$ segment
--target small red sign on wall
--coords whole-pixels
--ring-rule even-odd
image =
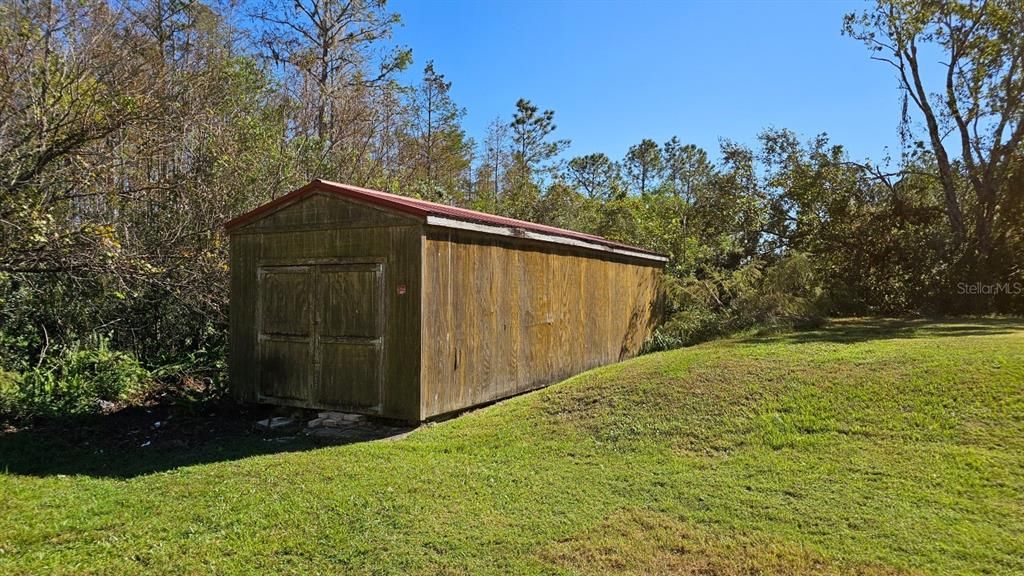
[[[405,284],[399,284],[397,287],[397,294],[399,295],[403,295],[407,292],[407,288]]]

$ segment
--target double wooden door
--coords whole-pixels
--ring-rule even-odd
[[[259,308],[257,315],[259,330],[259,390],[262,397],[310,407],[333,407],[371,412],[380,410],[384,354],[383,263],[359,263],[261,266],[258,275]]]

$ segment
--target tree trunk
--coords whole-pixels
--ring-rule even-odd
[[[905,84],[908,90],[913,89],[912,97],[924,115],[932,148],[935,155],[943,190],[945,209],[953,234],[954,244],[962,245],[966,238],[966,230],[963,215],[956,192],[955,182],[949,157],[942,142],[942,137],[935,113],[928,100],[928,95],[920,77],[916,46],[912,40],[908,50],[903,51],[901,55],[910,68],[913,84],[907,81],[905,70],[900,70]]]

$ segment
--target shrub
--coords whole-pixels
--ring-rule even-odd
[[[708,309],[695,307],[679,311],[673,315],[663,324],[657,327],[651,337],[644,345],[643,352],[649,352],[673,349],[691,345],[710,340],[723,335],[729,332],[728,326],[730,322],[721,314]]]
[[[18,393],[20,385],[20,375],[13,372],[8,372],[0,368],[0,417],[15,411],[17,404]]]
[[[830,303],[814,273],[810,257],[804,254],[796,253],[782,259],[770,266],[766,266],[757,260],[734,273],[731,289],[733,296],[729,302],[739,328],[762,327],[766,328],[821,325]]]
[[[722,278],[714,277],[702,280],[691,277],[682,277],[666,276],[664,280],[666,321],[656,329],[643,348],[643,353],[677,348],[691,345],[718,337],[729,332],[731,323],[728,310],[721,305]]]
[[[666,320],[645,344],[643,351],[650,352],[687,346],[746,330],[820,326],[824,321],[830,305],[828,297],[814,273],[811,258],[803,254],[794,254],[769,265],[757,259],[733,272],[713,271],[704,279],[667,277],[665,282]]]
[[[5,373],[0,379],[0,418],[17,421],[26,421],[36,418],[86,414],[100,411],[105,403],[120,403],[141,392],[150,380],[150,373],[130,354],[110,349],[105,338],[96,338],[92,344],[78,344],[65,349],[60,354],[46,358],[40,366],[28,369],[15,376]]]

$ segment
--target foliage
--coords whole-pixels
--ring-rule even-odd
[[[393,88],[393,76],[411,63],[411,50],[398,47],[384,51],[383,46],[402,19],[397,13],[388,12],[384,1],[307,0],[281,1],[251,2],[247,13],[261,24],[252,29],[262,59],[279,67],[292,113],[290,119],[296,133],[309,140],[313,163],[305,166],[342,180],[365,184],[375,175],[368,170],[372,155],[382,153],[392,142],[397,121],[398,98]]]
[[[452,83],[434,69],[433,62],[427,62],[422,82],[411,91],[409,99],[409,125],[403,132],[401,150],[404,155],[398,162],[407,172],[403,177],[407,184],[400,190],[405,194],[443,203],[464,204],[471,185],[468,177],[472,144],[459,123],[467,112],[455,104],[450,95]]]
[[[59,355],[45,357],[39,365],[31,367],[18,374],[0,372],[0,418],[24,422],[36,418],[88,414],[102,411],[104,403],[115,404],[140,394],[152,376],[128,353],[111,350],[107,338],[97,337],[87,344],[78,344],[63,349]]]
[[[913,152],[934,157],[935,170],[942,187],[942,202],[955,245],[966,245],[967,269],[985,280],[1000,278],[1002,270],[992,269],[993,260],[1014,256],[1006,251],[1006,238],[1021,222],[1005,218],[1006,204],[1015,202],[1015,192],[1006,185],[1024,140],[1024,45],[1019,36],[1024,27],[1024,4],[1020,0],[951,2],[919,2],[907,0],[878,0],[873,8],[845,16],[844,33],[865,43],[875,58],[893,67],[904,96],[904,109],[908,98],[924,119],[928,144],[917,143]],[[927,65],[921,58],[930,48],[940,50],[945,57],[942,83],[933,88],[927,85]],[[904,119],[904,139],[911,138],[908,119]],[[958,149],[959,160],[946,148]]]
[[[8,372],[0,368],[0,418],[12,414],[17,413],[19,409],[19,400],[21,385],[21,378],[19,374],[12,372]]]
[[[752,330],[778,330],[797,327],[804,328],[820,326],[828,315],[830,303],[821,282],[815,275],[814,262],[806,254],[794,253],[768,267],[763,261],[755,260],[731,274],[721,273],[711,278],[699,280],[693,278],[669,279],[666,291],[668,321],[657,328],[645,347],[645,351],[657,351],[691,345],[728,334]]]
[[[590,199],[608,200],[618,195],[619,181],[621,177],[621,167],[606,155],[601,152],[573,158],[567,163],[567,178],[574,187],[583,191]]]
[[[543,163],[549,161],[569,146],[569,140],[549,140],[549,136],[555,131],[556,127],[554,123],[554,111],[548,109],[541,112],[537,106],[525,99],[519,99],[516,103],[516,111],[509,126],[512,132],[513,154],[513,162],[520,166],[520,170],[526,170],[528,175],[533,171],[544,169]]]
[[[730,287],[732,308],[741,325],[778,327],[785,326],[803,328],[821,325],[828,311],[828,303],[823,289],[815,274],[812,260],[806,254],[793,253],[770,267],[762,267],[758,261],[750,264],[733,275],[733,281]]]
[[[657,188],[659,180],[664,168],[661,151],[656,142],[650,139],[644,139],[640,143],[630,147],[623,161],[623,168],[633,190],[638,194],[643,195]]]

